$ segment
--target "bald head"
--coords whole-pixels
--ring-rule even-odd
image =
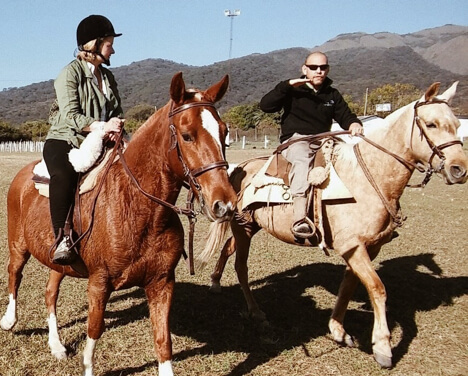
[[[312,62],[318,61],[325,62],[323,63],[328,64],[328,58],[324,53],[317,51],[308,55],[304,63],[305,65],[312,64],[314,63]]]

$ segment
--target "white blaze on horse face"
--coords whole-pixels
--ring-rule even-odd
[[[222,150],[222,146],[220,138],[219,129],[219,125],[218,123],[211,112],[205,109],[201,112],[202,123],[203,127],[207,130],[216,141],[218,144],[220,148],[220,150]]]

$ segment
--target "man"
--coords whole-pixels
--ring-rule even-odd
[[[350,131],[354,135],[363,133],[362,123],[349,108],[339,91],[331,86],[332,80],[327,77],[330,69],[327,56],[321,52],[312,52],[301,67],[303,76],[281,82],[261,99],[260,108],[266,113],[284,111],[281,120],[281,135],[280,139],[282,143],[309,135],[317,134],[330,131],[333,120],[337,121],[342,128]],[[313,236],[315,229],[311,227],[311,221],[306,221],[307,213],[307,192],[310,186],[307,180],[308,173],[312,165],[314,156],[307,141],[299,141],[293,143],[281,153],[292,164],[289,176],[291,193],[293,201],[294,220],[292,230],[296,237],[307,238]]]

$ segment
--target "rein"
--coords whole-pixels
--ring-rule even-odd
[[[183,253],[184,258],[188,261],[189,270],[191,275],[195,274],[194,270],[193,253],[193,243],[196,219],[197,212],[193,208],[193,203],[195,196],[192,186],[196,189],[202,209],[205,205],[201,187],[196,178],[206,172],[216,168],[228,168],[228,163],[224,160],[211,163],[205,166],[190,170],[183,158],[177,138],[176,129],[172,121],[169,126],[171,133],[171,143],[169,151],[176,149],[179,161],[182,165],[185,176],[189,182],[184,181],[183,185],[189,190],[187,198],[186,208],[182,208],[172,204],[150,194],[142,188],[133,174],[130,170],[125,160],[124,155],[119,147],[118,151],[119,157],[124,169],[140,192],[149,199],[174,211],[178,214],[187,216],[190,224],[189,237],[189,254]],[[173,109],[174,102],[171,102],[171,107],[168,118],[171,119],[176,115],[186,110],[197,107],[208,107],[215,108],[214,104],[210,102],[197,102],[189,103]]]
[[[404,165],[408,170],[417,169],[418,171],[426,174],[422,182],[416,185],[405,185],[411,188],[424,188],[430,180],[434,172],[439,172],[443,169],[445,161],[445,156],[442,149],[458,144],[463,145],[462,141],[456,140],[450,141],[437,146],[429,137],[421,123],[417,110],[421,106],[438,103],[448,104],[446,101],[434,99],[434,100],[422,102],[416,102],[414,108],[414,113],[410,141],[411,146],[414,127],[415,123],[418,127],[421,134],[421,139],[424,138],[432,151],[432,154],[428,161],[428,165],[427,170],[419,164],[408,161],[370,140],[363,135],[357,135],[373,146],[391,156]],[[385,197],[372,176],[363,159],[359,148],[359,144],[355,144],[353,147],[357,160],[368,180],[375,190],[397,226],[401,226],[404,220],[399,207],[395,211],[392,206]],[[433,158],[437,155],[441,161],[440,165],[436,168],[432,167]]]

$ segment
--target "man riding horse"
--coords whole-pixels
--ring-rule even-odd
[[[312,165],[315,154],[312,150],[309,141],[295,141],[307,135],[312,135],[330,131],[333,119],[337,121],[343,129],[350,130],[352,135],[363,134],[362,123],[350,109],[338,90],[331,86],[333,81],[327,77],[330,69],[327,56],[320,52],[314,52],[309,55],[302,66],[303,75],[299,78],[286,80],[281,82],[261,99],[260,108],[265,112],[275,112],[284,110],[281,120],[281,140],[283,144],[293,142],[281,152],[283,156],[292,165],[289,174],[290,189],[293,200],[294,222],[291,230],[297,238],[309,238],[314,235],[315,231],[313,223],[307,220],[307,194],[309,190],[308,173]]]

